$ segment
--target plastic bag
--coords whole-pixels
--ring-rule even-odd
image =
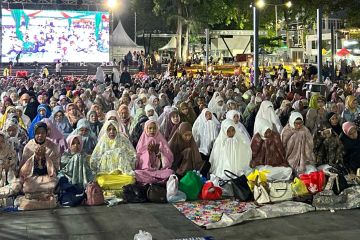
[[[186,201],[186,194],[178,190],[178,180],[177,176],[173,174],[169,178],[166,185],[167,189],[167,201],[170,203],[174,203],[179,202]]]
[[[203,184],[201,178],[197,173],[192,171],[188,171],[184,177],[180,180],[179,189],[186,194],[187,199],[188,201],[197,200],[202,188]]]
[[[258,166],[257,168],[260,172],[264,172],[266,173],[266,177],[268,182],[279,181],[288,181],[292,178],[292,174],[293,170],[289,167],[274,167],[267,165],[261,165],[263,166]]]
[[[248,185],[249,185],[251,191],[254,191],[254,186],[256,185],[256,181],[258,181],[258,183],[263,185],[266,184],[267,180],[267,176],[266,175],[267,171],[260,171],[256,169],[254,171],[250,173],[247,177],[248,181]]]
[[[145,231],[139,230],[139,234],[138,232],[134,237],[134,240],[152,240],[152,235],[149,233]]]
[[[296,177],[291,185],[292,190],[295,196],[303,196],[309,194],[308,190],[304,182],[300,179]]]

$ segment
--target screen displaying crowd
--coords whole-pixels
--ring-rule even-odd
[[[2,62],[16,61],[18,56],[21,62],[55,62],[60,59],[63,62],[103,62],[109,60],[109,13],[105,12],[77,11],[40,10],[2,9]]]

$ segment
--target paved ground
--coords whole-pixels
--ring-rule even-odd
[[[43,210],[26,212],[6,213],[0,213],[0,240],[11,239],[82,239],[86,240],[101,239],[117,239],[132,240],[134,235],[140,229],[149,231],[155,240],[211,236],[218,240],[242,239],[247,240],[253,239],[302,240],[337,240],[348,239],[355,240],[360,238],[360,210],[339,211],[334,213],[327,212],[314,212],[295,216],[255,221],[245,223],[231,227],[213,230],[204,230],[193,224],[169,204],[128,204],[108,208],[107,206],[91,207],[65,208],[53,210]]]

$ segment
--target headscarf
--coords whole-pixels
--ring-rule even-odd
[[[66,106],[66,111],[65,115],[68,119],[71,124],[73,125],[79,121],[82,117],[82,115],[79,109],[76,104],[72,103],[71,103]],[[70,111],[69,110],[69,109],[71,106],[75,108],[76,112],[76,114],[74,114]]]
[[[214,143],[219,133],[220,127],[220,123],[210,110],[208,108],[204,108],[206,109],[203,109],[200,115],[196,120],[193,126],[192,131],[193,137],[199,148],[199,151],[203,154],[207,156],[209,156]],[[212,120],[207,120],[205,114],[206,116],[206,112],[210,112],[212,116]]]
[[[77,124],[77,128],[68,136],[76,135],[80,135],[80,129],[83,128],[87,129],[89,131],[83,137],[82,135],[82,140],[84,144],[84,152],[90,155],[95,147],[97,142],[97,138],[95,134],[92,132],[89,121],[85,119],[80,119]]]
[[[340,135],[342,133],[342,129],[339,123],[335,126],[331,125],[331,121],[330,119],[335,115],[337,115],[338,117],[339,119],[339,117],[337,113],[331,112],[329,112],[326,117],[327,121],[327,122],[331,127],[336,134]],[[339,121],[340,123],[340,118]]]
[[[286,159],[289,163],[289,164],[296,173],[300,173],[305,171],[307,165],[315,164],[314,146],[313,137],[308,128],[304,126],[297,130],[294,124],[295,120],[299,118],[303,119],[302,115],[297,112],[292,112],[289,119],[289,124],[285,127],[281,133],[281,138],[286,154]]]
[[[281,133],[282,129],[283,128],[279,118],[275,113],[273,105],[270,101],[263,101],[261,104],[258,112],[255,119],[254,130],[254,132],[259,132],[259,129],[260,127],[258,122],[257,119],[261,118],[269,121],[273,126],[272,130]]]
[[[44,118],[49,118],[51,116],[51,112],[49,110],[48,106],[45,104],[40,104],[37,109],[37,114],[36,116],[29,127],[28,132],[30,139],[34,138],[36,129],[35,130],[35,125],[39,122]],[[39,111],[43,109],[44,111],[45,109],[45,116],[40,115]]]
[[[227,119],[222,122],[221,126],[221,130],[214,144],[214,146],[209,159],[211,166],[210,172],[219,177],[223,179],[227,179],[224,173],[224,170],[228,170],[235,173],[235,174],[239,174],[241,171],[249,168],[250,160],[251,162],[252,152],[250,146],[240,133],[233,121]],[[235,135],[231,138],[228,137],[227,132],[230,127],[233,127],[235,130]]]
[[[138,123],[142,117],[146,117],[146,114],[144,109],[142,108],[138,108],[136,111],[136,113],[134,117],[130,127],[129,130],[129,132],[130,136],[133,132],[133,131]]]
[[[181,102],[179,106],[179,112],[180,118],[182,122],[187,122],[191,124],[191,125],[195,122],[196,118],[196,115],[192,107],[188,107],[190,106],[185,102]],[[182,111],[181,110],[185,108],[188,108],[188,113],[186,115],[182,113]]]
[[[71,147],[72,143],[76,137],[79,140],[80,144],[80,153],[83,149],[83,146],[84,144],[81,136],[79,135],[73,135],[69,136],[66,140],[66,144],[67,143],[69,150]]]
[[[303,117],[300,113],[296,112],[292,112],[289,119],[289,124],[291,128],[295,129],[295,121],[300,118],[303,122]]]
[[[105,126],[108,121],[111,121],[110,118],[115,117],[116,119],[117,125],[117,129],[125,136],[127,136],[127,133],[125,128],[121,121],[121,120],[117,111],[113,110],[112,110],[108,112],[107,113],[105,117],[105,121],[103,126],[98,136],[98,140],[99,139],[106,133],[106,129]]]
[[[16,112],[16,107],[12,106],[8,106],[4,114],[4,115],[1,116],[0,121],[0,129],[2,129],[5,124],[6,120],[8,119],[10,114],[8,113],[12,110]],[[18,118],[20,126],[25,129],[26,129],[26,127],[22,119],[23,118]]]
[[[315,95],[312,95],[309,102],[309,106],[307,107],[314,109],[318,110],[316,109],[320,108],[318,106],[318,102],[317,104],[318,98],[321,96],[317,94],[313,94]]]
[[[171,119],[175,114],[179,115],[179,113],[177,109],[175,108],[170,108],[170,109],[161,124],[159,130],[160,128],[160,131],[167,141],[169,141],[174,134],[176,130],[177,130],[181,122],[181,119],[179,123],[179,124],[174,124]]]
[[[73,129],[68,119],[65,115],[65,113],[62,107],[61,106],[57,106],[53,108],[52,114],[50,117],[50,119],[55,126],[61,131],[64,136],[66,136],[72,132],[73,130]],[[58,122],[55,120],[55,115],[60,112],[63,113],[62,121]]]
[[[187,132],[192,132],[192,127],[190,123],[182,122],[179,127],[169,142],[170,147],[174,157],[173,169],[180,175],[184,175],[187,170],[198,170],[202,167],[203,163],[199,150],[193,136],[189,142],[184,142],[182,135]],[[184,150],[186,150],[186,154],[183,154]],[[182,159],[185,157],[187,159]]]
[[[347,109],[351,112],[353,113],[356,112],[357,109],[355,108],[351,108],[352,103],[355,101],[357,101],[356,97],[351,95],[350,95],[346,97],[345,104],[346,109]]]
[[[136,157],[136,152],[131,143],[128,139],[121,134],[118,123],[113,120],[108,120],[104,125],[106,132],[99,140],[91,156],[90,161],[90,165],[92,169],[99,173],[111,173],[112,171],[119,170],[125,174],[132,174],[135,167]],[[108,137],[107,130],[109,126],[114,126],[116,130],[117,134],[114,140]]]
[[[343,131],[345,134],[345,135],[349,136],[350,131],[352,128],[356,128],[356,125],[354,123],[350,122],[346,122],[344,123],[343,123],[342,127]]]
[[[67,148],[67,145],[64,136],[51,121],[50,119],[46,118],[45,118],[40,121],[46,123],[48,129],[48,133],[47,136],[53,143],[58,144],[56,145],[60,148],[58,149],[60,153],[60,154],[64,153]]]
[[[158,119],[158,115],[155,109],[151,104],[147,104],[145,107],[145,110],[146,116],[150,117],[148,115],[148,111],[153,110],[154,112],[153,117],[155,118],[153,119]]]
[[[152,163],[155,158],[150,156],[148,149],[149,144],[159,144],[159,150],[162,156],[162,168],[171,168],[173,161],[173,154],[171,150],[167,141],[159,131],[158,123],[154,120],[148,120],[145,124],[143,132],[138,142],[136,149],[137,153],[139,157],[139,162],[138,160],[136,169],[146,169],[150,170],[152,169],[156,170],[160,169],[160,165],[156,166],[155,165],[160,163]],[[157,130],[154,137],[149,136],[147,131],[150,124],[156,123]]]
[[[239,121],[236,125],[240,131],[240,133],[244,135],[244,136],[250,145],[251,139],[251,138],[248,132],[243,124]],[[237,115],[239,116],[240,121],[242,117],[242,116],[240,112],[235,110],[229,110],[226,115],[226,119],[228,119],[234,121],[234,116]]]
[[[259,123],[259,130],[258,132],[254,132],[254,136],[257,133],[259,133],[260,137],[264,140],[266,139],[265,136],[265,134],[268,129],[272,130],[272,124],[268,121],[264,119],[260,118],[258,119]]]

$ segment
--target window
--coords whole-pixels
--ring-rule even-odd
[[[326,27],[326,21],[324,20],[322,20],[322,28],[325,29]]]

